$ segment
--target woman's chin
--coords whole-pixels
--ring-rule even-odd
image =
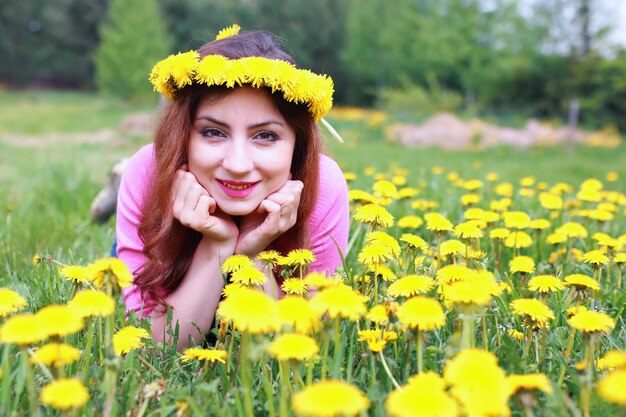
[[[235,203],[230,202],[223,204],[218,204],[218,206],[222,212],[231,216],[245,216],[255,211],[258,206],[258,204],[247,202],[243,202]]]

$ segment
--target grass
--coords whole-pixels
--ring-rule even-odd
[[[89,203],[105,182],[108,168],[119,157],[131,154],[150,138],[128,135],[118,127],[129,112],[150,110],[150,106],[132,105],[87,94],[42,92],[2,92],[0,98],[0,209],[4,220],[0,225],[0,287],[9,287],[29,300],[26,311],[35,312],[48,304],[63,304],[72,298],[76,288],[59,275],[59,264],[87,265],[107,255],[114,236],[114,219],[102,226],[89,222]],[[222,348],[232,349],[232,359],[225,364],[182,363],[173,348],[144,340],[145,346],[122,356],[114,356],[105,329],[111,323],[117,330],[128,324],[148,328],[131,317],[127,322],[119,296],[113,319],[94,319],[95,326],[64,338],[67,343],[85,350],[79,361],[62,369],[65,375],[77,376],[86,384],[91,398],[88,404],[75,410],[74,415],[102,415],[110,404],[134,416],[163,415],[248,415],[251,407],[255,415],[293,415],[291,391],[303,391],[309,374],[315,381],[329,376],[347,381],[365,393],[371,402],[368,415],[386,416],[384,401],[394,389],[393,377],[402,386],[417,370],[418,348],[414,333],[401,331],[395,318],[386,329],[398,331],[399,340],[387,344],[381,357],[371,352],[366,342],[357,342],[357,330],[374,326],[369,320],[326,320],[321,331],[314,335],[321,350],[316,362],[292,366],[291,378],[266,351],[270,337],[256,337],[251,351],[237,360],[244,335],[236,331],[217,336]],[[498,356],[500,368],[508,374],[542,372],[548,376],[554,395],[538,395],[538,407],[525,407],[513,399],[509,402],[513,415],[577,416],[584,414],[586,390],[591,387],[590,406],[592,415],[620,415],[619,407],[605,403],[595,392],[597,381],[605,376],[603,372],[578,372],[574,364],[584,359],[584,339],[568,326],[566,309],[574,303],[571,289],[543,298],[556,315],[548,332],[538,332],[528,346],[507,334],[511,328],[533,335],[508,306],[514,298],[538,296],[528,291],[523,280],[508,269],[508,263],[518,252],[535,258],[538,272],[563,276],[576,272],[593,275],[593,270],[569,251],[553,262],[547,260],[555,248],[538,245],[539,237],[533,232],[534,246],[519,250],[504,248],[497,268],[497,245],[486,236],[478,242],[487,255],[480,263],[500,282],[510,282],[513,290],[494,298],[485,311],[485,327],[479,313],[468,339],[461,338],[461,311],[458,306],[448,308],[445,326],[425,333],[424,368],[441,374],[465,339],[477,347],[485,347]],[[571,197],[586,178],[598,178],[607,189],[624,193],[626,147],[614,149],[575,147],[571,153],[559,148],[537,148],[522,150],[506,147],[477,151],[448,152],[437,149],[410,149],[383,140],[383,130],[367,128],[363,121],[331,120],[347,141],[343,146],[327,140],[329,151],[347,171],[357,173],[350,188],[371,191],[375,178],[364,172],[369,168],[389,179],[399,172],[394,168],[405,168],[407,184],[420,190],[418,197],[440,204],[437,209],[455,224],[464,220],[460,196],[466,192],[445,178],[452,170],[465,179],[480,179],[487,185],[480,191],[483,207],[497,197],[485,178],[488,172],[498,172],[501,181],[511,181],[519,191],[519,180],[530,175],[551,185],[564,181],[574,187]],[[44,366],[33,366],[33,378],[28,378],[20,361],[28,354],[11,345],[0,345],[0,414],[59,415],[52,408],[33,404],[30,388],[36,397],[55,370]],[[615,330],[599,339],[595,352],[600,356],[611,349],[625,350],[626,290],[614,287],[619,274],[625,273],[613,262],[610,271],[603,267],[602,289],[584,302],[609,314],[616,322]],[[401,240],[403,251],[385,263],[400,277],[412,271],[433,277],[438,269],[433,253],[437,247],[437,236],[423,226],[414,230],[400,229],[397,224],[384,230],[396,238],[409,230],[427,240],[431,253],[425,253],[424,263],[413,268],[412,253]],[[624,205],[619,205],[613,221],[603,223],[573,216],[571,209],[563,210],[563,218],[554,218],[551,230],[566,219],[583,223],[589,232],[588,238],[571,240],[571,247],[586,252],[599,246],[591,234],[601,231],[616,237],[626,234]],[[374,287],[357,282],[366,270],[357,260],[370,226],[352,221],[351,230],[354,241],[345,266],[345,280],[369,295],[368,307],[374,306]],[[550,218],[550,213],[539,205],[536,198],[514,195],[512,207],[537,217]],[[114,132],[115,139],[79,143],[64,139],[66,134],[82,137],[105,129]],[[392,202],[387,208],[397,219],[407,214],[424,215],[411,207],[411,199]],[[571,333],[575,335],[570,361],[564,355]],[[609,170],[618,173],[620,182],[604,181]],[[488,366],[475,378],[488,384]],[[31,263],[34,254],[42,255],[43,261],[36,266]],[[380,280],[378,289],[383,295],[390,284]],[[95,336],[93,347],[87,349],[89,333]],[[557,383],[562,369],[566,370],[563,384]],[[285,410],[280,395],[289,397]],[[443,174],[432,173],[434,167],[442,167]],[[437,299],[434,289],[427,294]],[[463,261],[461,253],[453,261]],[[378,302],[394,300],[389,296]]]

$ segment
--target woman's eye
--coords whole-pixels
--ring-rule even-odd
[[[262,131],[257,134],[254,138],[254,139],[258,139],[264,141],[273,142],[279,139],[278,136],[271,132],[267,131]]]
[[[203,136],[208,137],[217,137],[222,138],[220,137],[225,137],[224,133],[218,129],[214,128],[206,128],[201,131]]]

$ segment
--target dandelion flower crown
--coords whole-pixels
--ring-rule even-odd
[[[298,104],[306,104],[309,112],[315,121],[320,121],[332,106],[332,97],[334,90],[332,79],[326,75],[319,75],[305,69],[300,69],[286,61],[253,56],[236,59],[230,59],[221,55],[208,55],[202,58],[195,50],[171,55],[157,63],[151,71],[150,80],[155,90],[169,99],[174,99],[178,90],[195,83],[210,86],[225,86],[229,88],[245,85],[250,85],[256,88],[269,87],[273,93],[277,91],[281,92],[285,100]],[[238,35],[239,29],[238,25],[234,25],[219,31],[216,40]]]

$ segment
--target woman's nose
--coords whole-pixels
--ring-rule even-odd
[[[252,170],[254,166],[250,150],[245,142],[241,141],[232,141],[230,146],[226,149],[226,153],[224,156],[223,165],[226,170],[236,174],[244,174]]]

